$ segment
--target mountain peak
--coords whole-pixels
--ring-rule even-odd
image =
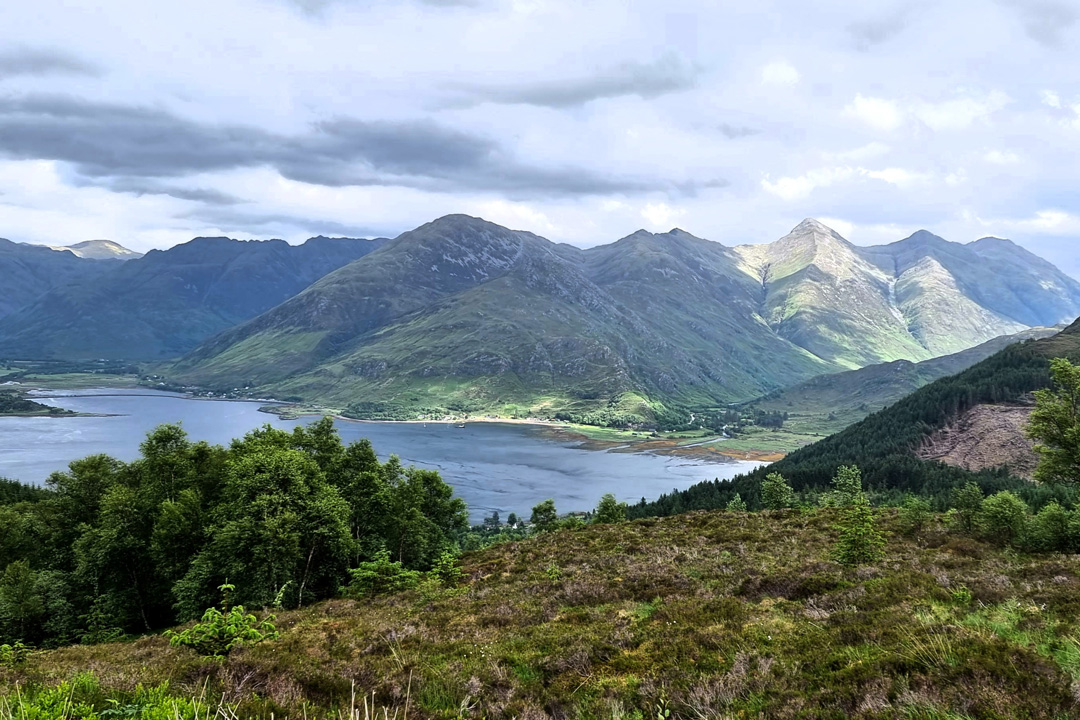
[[[470,216],[465,214],[449,214],[435,219],[421,226],[415,230],[432,230],[440,232],[462,231],[469,230],[477,231],[482,230],[500,230],[504,231],[509,229],[479,217]]]
[[[1009,239],[996,237],[997,236],[987,236],[977,240],[972,243],[972,246],[996,246],[1019,247],[1015,242]]]
[[[925,229],[920,229],[908,237],[898,242],[921,245],[932,245],[945,244],[950,242]]]
[[[815,218],[805,218],[792,230],[790,234],[811,232],[815,232],[829,234],[836,234],[833,230]]]
[[[64,246],[47,246],[52,250],[68,252],[81,258],[102,260],[107,259],[129,260],[142,257],[142,253],[135,252],[113,241],[104,239],[95,239]]]

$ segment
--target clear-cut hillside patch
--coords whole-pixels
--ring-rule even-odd
[[[937,460],[953,466],[975,471],[1004,467],[1017,476],[1032,480],[1037,463],[1032,441],[1024,434],[1034,406],[1027,404],[997,405],[981,404],[968,410],[947,426],[929,435],[916,454],[922,459]]]

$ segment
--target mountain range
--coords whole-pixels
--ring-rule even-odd
[[[640,231],[616,242],[583,250],[458,214],[438,219],[383,244],[377,250],[328,274],[289,300],[206,341],[162,372],[176,382],[218,389],[241,388],[344,406],[357,400],[418,408],[456,407],[510,414],[523,408],[534,414],[630,405],[645,417],[657,403],[709,406],[745,400],[822,374],[898,360],[920,361],[970,348],[999,336],[1073,320],[1080,312],[1080,283],[1007,240],[987,239],[961,246],[923,231],[890,245],[858,248],[818,221],[808,219],[775,243],[731,248],[676,229],[662,235]]]
[[[115,266],[115,261],[108,261],[96,255],[83,255],[68,247],[50,247],[14,242],[0,238],[0,273],[5,280],[4,292],[0,296],[0,318],[19,312],[49,291],[73,283],[95,280]]]
[[[63,284],[58,282],[23,308],[0,319],[0,357],[23,359],[56,359],[73,360],[106,359],[143,361],[178,357],[212,335],[265,312],[293,296],[319,278],[377,248],[382,240],[316,237],[296,247],[281,240],[239,241],[221,237],[198,238],[164,251],[156,250],[123,262],[82,259],[72,252],[35,248],[77,268],[93,262],[95,273],[74,274]]]

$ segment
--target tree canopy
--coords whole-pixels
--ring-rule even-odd
[[[265,425],[224,447],[191,441],[179,425],[162,425],[147,435],[138,458],[128,464],[104,455],[89,456],[50,476],[44,491],[4,482],[0,494],[0,643],[18,640],[39,644],[106,638],[119,633],[143,631],[195,618],[216,601],[219,585],[234,584],[234,602],[258,608],[278,602],[292,608],[334,595],[350,580],[349,570],[384,554],[410,569],[428,570],[468,527],[465,505],[435,471],[404,467],[395,456],[381,463],[367,440],[344,445],[328,417],[288,432]]]

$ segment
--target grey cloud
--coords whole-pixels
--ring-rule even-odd
[[[754,135],[759,134],[760,130],[751,127],[735,125],[723,123],[716,128],[726,137],[730,139],[737,139]]]
[[[184,188],[171,186],[140,178],[121,178],[107,184],[108,189],[114,192],[127,193],[138,195],[164,195],[184,200],[212,205],[219,205],[226,206],[240,204],[246,201],[237,196],[217,190],[208,188]]]
[[[1074,4],[1060,0],[1001,0],[1005,5],[1013,7],[1020,15],[1024,23],[1025,30],[1029,36],[1041,44],[1049,46],[1058,46],[1062,44],[1064,32],[1075,25],[1080,14]]]
[[[464,97],[450,103],[456,106],[470,106],[487,102],[502,104],[523,104],[559,108],[578,106],[598,99],[634,95],[647,99],[693,88],[697,83],[699,70],[682,60],[679,56],[668,53],[650,64],[626,63],[598,72],[590,77],[537,82],[510,86],[461,86]]]
[[[279,213],[243,212],[232,208],[218,206],[214,207],[210,206],[192,211],[183,216],[218,228],[227,233],[249,233],[257,230],[260,235],[270,235],[290,229],[299,229],[306,233],[311,233],[332,236],[363,237],[382,237],[392,233],[366,226],[356,225],[318,218],[312,218]]]
[[[860,50],[865,51],[876,45],[883,43],[900,34],[908,23],[907,11],[901,10],[890,15],[860,22],[853,23],[846,28],[855,42],[856,47]]]
[[[388,122],[341,119],[322,122],[303,135],[284,136],[251,127],[203,125],[158,110],[95,103],[60,97],[0,98],[0,156],[16,159],[50,159],[72,163],[79,173],[106,186],[120,178],[164,178],[236,168],[270,166],[289,179],[330,186],[374,185],[411,187],[436,191],[495,190],[517,198],[564,195],[630,193],[665,189],[664,183],[609,177],[578,168],[542,168],[521,163],[492,140],[425,121]],[[141,192],[161,191],[143,185]],[[171,188],[166,194],[188,192]]]
[[[61,52],[30,49],[0,51],[0,78],[20,76],[69,75],[97,75],[101,71],[95,66]]]

